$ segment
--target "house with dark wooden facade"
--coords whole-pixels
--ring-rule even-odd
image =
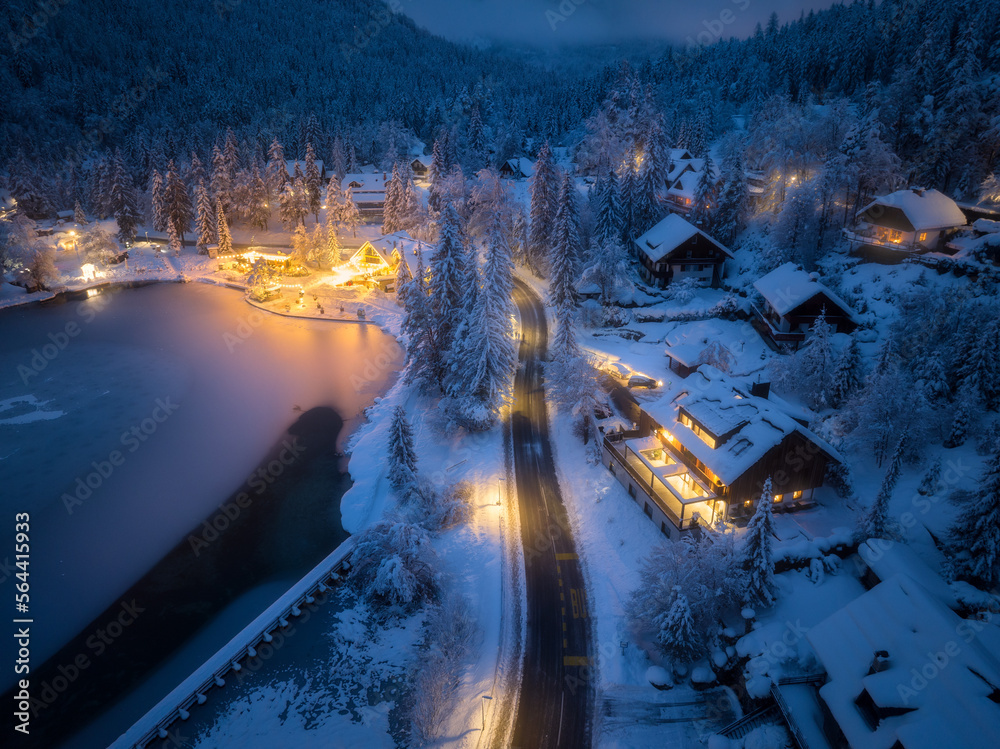
[[[858,325],[860,320],[850,306],[831,290],[819,282],[816,274],[807,272],[792,262],[788,262],[757,280],[753,285],[761,298],[761,304],[754,304],[755,317],[752,323],[765,339],[776,345],[787,344],[797,349],[806,336],[815,321],[822,313],[835,332],[851,333]]]
[[[852,250],[878,261],[898,262],[912,255],[943,250],[948,238],[967,223],[966,216],[956,202],[937,190],[913,187],[877,198],[857,213],[855,228],[843,230]]]
[[[640,274],[648,283],[664,288],[670,283],[687,278],[694,278],[703,285],[717,286],[724,274],[725,260],[733,257],[727,248],[677,214],[670,214],[634,241],[631,250],[641,265]]]
[[[632,412],[625,415],[635,423],[635,429],[604,434],[602,460],[665,535],[675,539],[698,523],[708,527],[719,521],[742,523],[752,515],[766,479],[772,479],[776,509],[796,509],[811,503],[814,491],[822,485],[828,462],[841,460],[834,449],[774,403],[709,365],[702,365],[685,379],[677,381],[660,399],[640,405],[632,403]]]

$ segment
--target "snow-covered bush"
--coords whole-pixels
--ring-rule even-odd
[[[277,274],[265,259],[259,257],[251,267],[246,277],[247,290],[250,297],[257,301],[265,301],[270,295],[270,290],[274,283]]]
[[[360,595],[386,604],[409,608],[418,601],[434,595],[437,589],[437,576],[432,565],[433,554],[426,531],[415,525],[392,519],[380,521],[359,535],[351,558],[351,569],[349,579]]]
[[[734,535],[731,531],[721,530],[713,533],[702,533],[700,542],[688,537],[676,542],[656,547],[643,563],[641,578],[643,582],[632,594],[627,605],[627,612],[637,628],[650,634],[659,641],[665,652],[669,650],[675,654],[701,652],[718,636],[718,622],[728,614],[738,611],[744,586],[736,552]],[[685,597],[692,621],[695,641],[674,642],[664,628],[668,623],[685,618],[683,604],[677,604],[678,592]]]
[[[470,518],[472,511],[472,503],[475,493],[474,486],[468,482],[461,482],[447,487],[441,494],[435,494],[436,501],[430,506],[425,526],[432,530],[443,530],[463,524]]]
[[[413,684],[413,701],[410,711],[411,731],[422,746],[438,738],[444,719],[454,706],[455,693],[461,682],[461,671],[470,653],[477,643],[480,633],[467,600],[460,595],[454,594],[444,600],[429,616],[426,627],[425,655],[419,658]]]

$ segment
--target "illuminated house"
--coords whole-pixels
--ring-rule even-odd
[[[387,292],[395,291],[395,278],[400,262],[406,261],[411,276],[416,272],[418,255],[421,255],[425,270],[429,268],[430,256],[435,249],[434,245],[413,239],[405,230],[385,235],[376,240],[365,242],[345,264],[354,272],[348,280],[352,284],[364,284],[376,286]]]
[[[966,217],[955,201],[936,190],[914,187],[877,198],[858,212],[854,229],[844,231],[853,252],[861,250],[876,260],[900,260],[907,256],[942,249],[947,237],[966,224]]]
[[[426,155],[418,155],[411,160],[410,167],[413,175],[418,178],[423,178],[427,176],[432,162],[432,156]]]
[[[754,304],[755,318],[753,323],[762,336],[776,344],[790,344],[795,348],[803,341],[815,320],[823,313],[835,332],[851,332],[858,326],[859,321],[855,312],[835,293],[819,282],[816,274],[806,272],[792,262],[788,262],[757,280],[753,285],[762,298],[762,308]]]
[[[384,172],[375,173],[357,173],[345,175],[340,185],[343,190],[351,189],[353,199],[361,215],[367,217],[381,217],[384,206],[386,187],[391,176]]]
[[[704,285],[717,285],[723,275],[725,259],[733,257],[728,249],[679,215],[669,214],[652,228],[633,241],[632,255],[638,258],[641,264],[640,275],[651,284],[664,287],[673,282],[692,277]]]
[[[811,504],[814,491],[822,485],[828,463],[841,460],[833,448],[765,397],[760,397],[710,365],[704,365],[668,390],[659,400],[634,406],[634,412],[628,415],[636,424],[634,430],[606,433],[603,443],[602,460],[664,534],[674,539],[697,523],[708,527],[718,521],[742,523],[751,516],[765,479],[772,478],[776,504],[782,509],[794,509]]]

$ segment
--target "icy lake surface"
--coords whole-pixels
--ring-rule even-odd
[[[0,508],[9,527],[0,531],[12,544],[14,513],[31,513],[31,615],[34,619],[32,659],[38,664],[98,615],[241,485],[302,410],[329,405],[346,421],[341,445],[363,410],[394,376],[400,364],[400,347],[376,326],[291,319],[262,313],[244,303],[241,292],[198,284],[171,284],[105,292],[83,300],[0,311]],[[0,590],[13,595],[14,577],[5,575]],[[0,548],[0,560],[13,557],[13,547]]]

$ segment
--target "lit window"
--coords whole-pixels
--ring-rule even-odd
[[[798,490],[793,493],[793,497],[794,499],[798,499],[802,497],[803,496],[803,492],[802,490]]]
[[[778,494],[774,495],[774,502],[781,502],[783,498],[783,494]]]
[[[926,241],[927,237],[927,232],[921,232],[918,237],[918,241],[922,242]]]
[[[710,447],[714,450],[717,445],[715,438],[710,434],[692,421],[687,415],[682,413],[679,419],[681,423],[692,431]]]

